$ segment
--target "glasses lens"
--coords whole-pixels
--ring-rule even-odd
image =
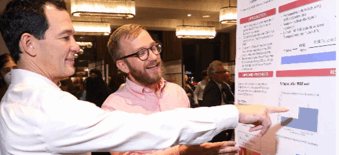
[[[141,49],[138,53],[138,57],[142,60],[146,60],[148,56],[148,49]]]
[[[158,44],[155,46],[159,54],[160,52],[161,54],[162,48],[161,44]]]

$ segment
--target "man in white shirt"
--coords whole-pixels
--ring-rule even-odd
[[[260,135],[265,134],[271,124],[269,113],[287,111],[287,108],[269,107],[259,105],[249,106],[222,106],[214,108],[180,109],[158,113],[146,116],[141,114],[131,114],[120,111],[106,112],[92,103],[81,101],[69,93],[62,91],[57,85],[60,79],[74,74],[74,55],[80,51],[73,37],[74,31],[69,14],[66,10],[66,3],[62,0],[12,0],[6,7],[0,17],[0,31],[13,58],[17,62],[18,68],[12,71],[12,81],[1,102],[0,109],[0,128],[1,150],[2,155],[16,154],[25,155],[74,154],[78,154],[86,152],[147,150],[154,149],[163,149],[176,144],[191,145],[207,142],[220,131],[236,127],[238,123],[256,124],[250,131],[261,130]],[[202,115],[208,113],[208,116]]]
[[[195,96],[194,94],[194,100],[195,104],[199,106],[200,105],[202,104],[203,100],[203,93],[206,86],[210,79],[208,75],[207,74],[207,70],[203,70],[201,73],[202,80],[197,84],[195,89],[194,92]]]

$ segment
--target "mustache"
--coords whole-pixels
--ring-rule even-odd
[[[154,60],[150,62],[145,66],[147,67],[156,65],[160,64],[161,61],[159,60]]]

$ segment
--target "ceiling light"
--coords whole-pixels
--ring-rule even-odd
[[[229,5],[228,7],[224,7],[220,9],[220,13],[219,20],[222,24],[232,24],[236,23],[237,17],[237,7],[235,6],[230,6],[230,0],[229,1]]]
[[[176,36],[179,38],[183,38],[200,39],[212,39],[216,36],[216,32],[215,27],[211,26],[195,26],[181,25],[176,27]]]
[[[75,42],[81,47],[91,48],[93,46],[92,42]]]
[[[187,14],[188,17],[191,17],[191,14]]]
[[[71,0],[71,14],[74,16],[95,16],[108,17],[120,19],[126,19],[133,18],[135,15],[135,1],[133,0],[99,0],[101,1],[95,0]]]
[[[72,24],[74,27],[75,31],[75,35],[109,35],[111,31],[110,24],[111,23],[94,22],[72,22]]]

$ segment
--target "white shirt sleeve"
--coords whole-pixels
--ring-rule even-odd
[[[237,108],[231,105],[212,107],[206,107],[191,109],[185,108],[151,114],[152,115],[133,114],[120,111],[107,112],[103,110],[91,103],[84,101],[78,100],[70,94],[62,91],[48,91],[48,89],[43,89],[30,92],[32,93],[22,92],[18,88],[16,93],[12,93],[1,105],[1,144],[7,154],[38,154],[42,152],[53,154],[72,153],[79,153],[101,151],[124,151],[145,150],[164,149],[178,144],[191,145],[203,143],[208,141],[220,131],[236,127],[238,123],[239,115]],[[29,96],[29,100],[17,100],[23,98],[25,95]]]
[[[51,149],[56,152],[65,152],[78,150],[80,152],[85,152],[95,150],[120,151],[164,149],[177,144],[188,145],[200,144],[211,140],[217,134],[223,130],[231,128],[235,128],[238,123],[239,114],[237,108],[233,106],[224,106],[218,107],[191,109],[185,108],[151,114],[152,115],[133,114],[120,111],[106,112],[87,103],[79,103],[80,105],[73,104],[69,109],[74,109],[81,106],[81,110],[75,112],[70,110],[62,112],[63,118],[60,122],[52,121],[47,121],[43,128],[44,136]]]

